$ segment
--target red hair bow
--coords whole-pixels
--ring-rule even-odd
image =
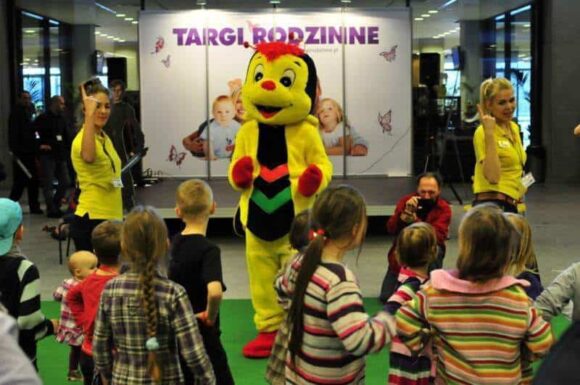
[[[313,230],[311,229],[309,232],[309,240],[313,240],[319,236],[325,237],[325,232],[323,229]]]

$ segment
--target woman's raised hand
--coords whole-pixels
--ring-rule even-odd
[[[478,104],[477,106],[481,124],[484,128],[484,132],[487,134],[493,134],[495,130],[496,121],[494,117],[486,112],[484,110],[481,105],[482,104]]]
[[[89,96],[87,95],[84,87],[84,83],[79,86],[81,94],[81,98],[83,103],[84,109],[84,114],[86,118],[94,116],[98,106],[98,101],[93,96]]]

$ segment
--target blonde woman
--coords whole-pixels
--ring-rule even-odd
[[[486,79],[481,85],[480,92],[480,104],[478,108],[481,124],[476,130],[473,138],[476,160],[473,182],[473,189],[475,196],[474,205],[480,204],[484,202],[493,202],[500,206],[504,211],[517,213],[517,204],[526,192],[521,180],[526,159],[526,154],[522,144],[518,125],[512,121],[516,103],[512,84],[506,78]]]

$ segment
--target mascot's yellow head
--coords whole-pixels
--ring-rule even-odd
[[[246,111],[245,120],[250,120],[254,119],[261,123],[276,125],[285,125],[299,122],[303,120],[312,112],[316,95],[317,74],[313,61],[302,49],[295,45],[281,42],[258,43],[256,50],[250,61],[245,82],[242,89],[242,101]]]

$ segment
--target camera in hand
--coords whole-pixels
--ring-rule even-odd
[[[433,208],[435,205],[435,200],[431,199],[421,198],[419,199],[418,200],[417,211],[416,213],[419,218],[424,219],[427,215]]]
[[[84,83],[83,86],[87,95],[91,95],[95,93],[97,87],[101,86],[101,82],[99,78],[92,78]]]

